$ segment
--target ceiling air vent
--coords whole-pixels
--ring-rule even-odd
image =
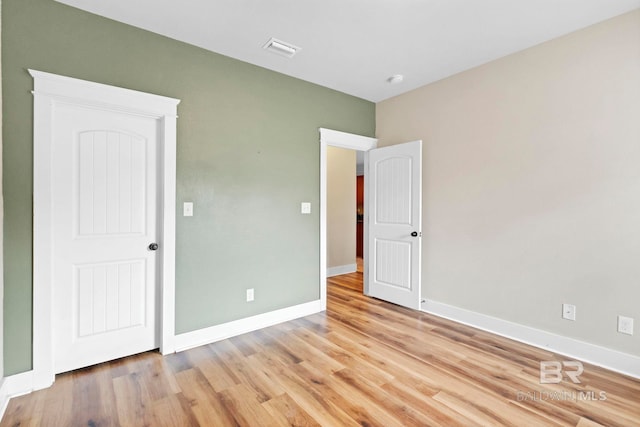
[[[302,49],[289,43],[284,42],[274,38],[272,38],[262,47],[265,49],[276,54],[290,58],[294,56],[297,52]]]

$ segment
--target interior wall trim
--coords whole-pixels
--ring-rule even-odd
[[[39,387],[34,382],[34,376],[32,370],[13,375],[3,378],[0,387],[0,421],[2,418],[7,408],[9,402],[11,398],[27,394],[42,388],[46,388],[48,386]]]
[[[7,392],[6,387],[6,380],[3,376],[1,379],[0,377],[0,419],[2,419],[7,407],[10,398]]]
[[[327,277],[331,277],[339,275],[353,273],[357,271],[357,264],[353,263],[355,264],[350,264],[332,267],[328,267],[327,270],[327,274],[326,272]]]
[[[320,299],[309,302],[264,313],[193,331],[176,335],[174,342],[176,352],[186,350],[208,344],[281,323],[317,313],[323,311]]]
[[[640,357],[553,333],[468,310],[427,299],[422,305],[422,311],[489,332],[527,344],[601,367],[629,376],[640,379]]]

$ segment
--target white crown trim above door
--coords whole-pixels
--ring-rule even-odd
[[[158,184],[158,242],[160,246],[157,271],[156,336],[161,352],[165,354],[173,352],[175,343],[175,214],[176,168],[176,134],[177,106],[181,100],[32,70],[28,70],[34,80],[34,163],[33,284],[33,390],[50,386],[54,380],[54,367],[53,300],[52,283],[54,265],[53,240],[54,236],[52,183],[52,174],[54,170],[52,149],[54,124],[57,109],[69,106],[150,118],[157,121],[159,128],[157,134]]]

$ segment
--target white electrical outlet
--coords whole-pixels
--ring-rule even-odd
[[[630,335],[633,335],[634,319],[629,317],[622,316],[618,316],[618,329],[617,327],[618,332]]]
[[[301,202],[301,213],[304,214],[310,214],[311,212],[311,203],[309,202]]]
[[[565,319],[575,321],[576,319],[576,306],[571,304],[563,304],[562,307],[562,318]]]
[[[246,290],[246,301],[249,302],[254,301],[254,289],[252,288]]]

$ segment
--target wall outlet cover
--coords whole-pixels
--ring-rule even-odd
[[[563,304],[562,307],[562,318],[565,319],[575,321],[576,319],[576,306],[571,304]]]
[[[632,335],[633,335],[634,321],[634,319],[629,317],[622,316],[618,316],[618,329],[617,327],[618,332],[625,334]]]

